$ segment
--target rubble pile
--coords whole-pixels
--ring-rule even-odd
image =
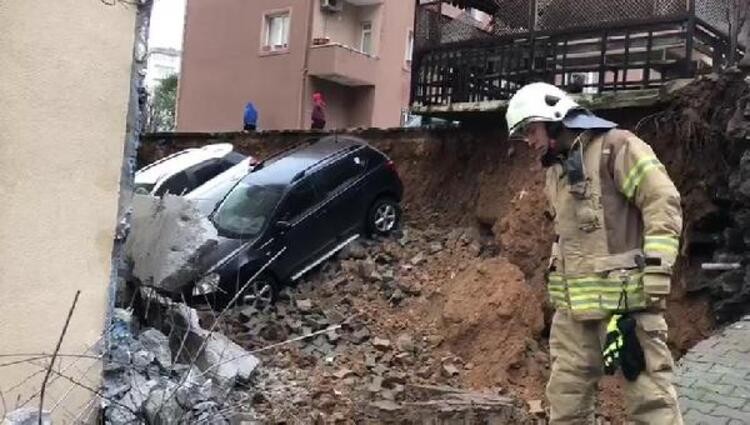
[[[237,307],[229,319],[231,330],[227,333],[233,340],[262,359],[264,366],[248,390],[252,395],[254,413],[247,412],[246,418],[283,421],[297,418],[304,423],[349,423],[359,418],[391,423],[389,417],[414,423],[415,403],[423,403],[422,408],[436,410],[454,404],[456,400],[424,399],[416,388],[439,386],[460,395],[464,386],[463,375],[474,366],[444,347],[444,338],[437,326],[425,317],[410,317],[414,309],[440,290],[429,272],[441,269],[440,256],[466,257],[462,267],[472,258],[479,260],[497,253],[493,239],[480,237],[474,229],[457,229],[449,233],[408,228],[395,238],[376,240],[359,239],[340,252],[339,259],[325,263],[296,287],[283,289],[277,303],[266,311],[259,311],[253,307]],[[464,401],[479,397],[486,401],[487,416],[523,418],[525,407],[504,388],[496,388],[481,396],[464,396]],[[202,316],[204,327],[211,325],[212,315]],[[450,411],[461,415],[462,408],[454,406]],[[467,412],[478,404],[465,402]]]
[[[115,309],[108,355],[104,362],[103,405],[106,422],[113,425],[138,423],[163,424],[203,423],[208,424],[228,424],[231,419],[231,409],[227,409],[226,397],[234,391],[235,379],[242,375],[246,380],[258,362],[251,355],[236,361],[227,357],[234,354],[230,348],[223,350],[219,357],[211,355],[211,343],[204,344],[203,354],[195,357],[195,361],[175,362],[171,345],[180,340],[183,348],[190,346],[185,334],[170,333],[172,339],[157,329],[149,328],[140,330],[130,312],[122,309]],[[224,365],[235,370],[233,377],[222,376],[221,370]],[[191,360],[187,354],[176,359]],[[212,358],[214,362],[206,362],[205,358]],[[249,369],[243,361],[252,363]],[[213,335],[205,337],[210,341]]]

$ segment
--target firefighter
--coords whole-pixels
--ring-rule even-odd
[[[626,410],[630,420],[638,424],[682,424],[676,393],[672,383],[674,363],[666,343],[667,325],[664,316],[672,271],[678,252],[682,221],[679,193],[650,146],[629,131],[618,129],[616,124],[596,116],[580,106],[565,92],[550,84],[532,83],[521,88],[510,100],[506,116],[510,136],[524,138],[530,147],[538,151],[546,171],[545,191],[549,201],[548,216],[554,219],[556,235],[548,267],[548,296],[555,310],[550,333],[551,372],[546,392],[550,407],[550,424],[593,424],[597,384],[606,369],[612,373],[612,363],[621,365],[626,378]],[[623,337],[612,337],[612,331],[624,333]]]

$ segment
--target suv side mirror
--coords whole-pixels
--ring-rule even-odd
[[[291,223],[287,221],[282,220],[276,222],[276,229],[280,231],[285,232],[291,228],[292,227]]]

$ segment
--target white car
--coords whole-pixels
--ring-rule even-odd
[[[136,194],[149,194],[155,196],[162,196],[166,193],[178,195],[185,195],[244,160],[246,156],[233,151],[233,146],[227,143],[209,145],[199,148],[189,148],[168,156],[144,167],[135,173],[135,185],[134,190]]]
[[[194,201],[198,205],[200,210],[208,214],[212,212],[217,203],[221,201],[230,190],[234,187],[236,183],[248,174],[258,163],[254,157],[249,156],[227,170],[216,176],[184,196],[184,198]]]

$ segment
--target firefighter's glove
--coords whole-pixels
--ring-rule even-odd
[[[621,354],[624,341],[620,330],[617,325],[620,315],[613,315],[608,324],[605,344],[602,352],[604,365],[604,372],[608,375],[613,375],[620,366],[621,360]]]
[[[620,357],[620,361],[625,378],[631,382],[636,380],[641,372],[645,369],[645,359],[643,351],[636,334],[636,320],[632,315],[626,314],[618,320],[617,326],[622,336],[623,343]]]

